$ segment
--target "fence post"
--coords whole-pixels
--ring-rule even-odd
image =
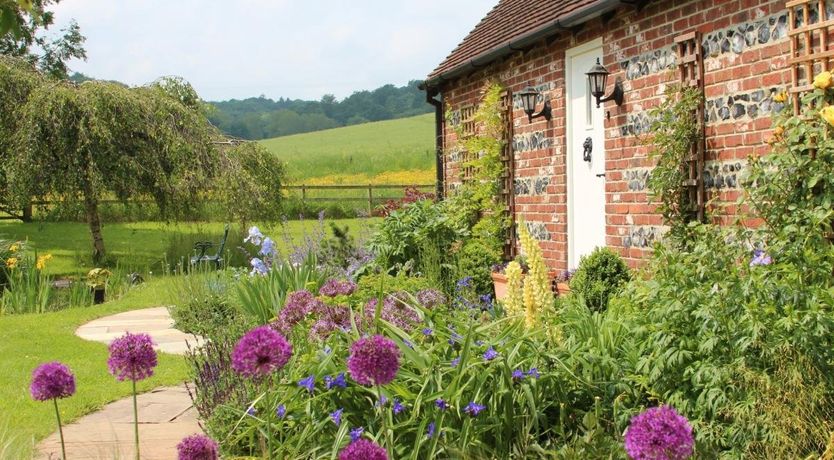
[[[371,184],[368,184],[368,206],[369,216],[373,216],[373,188]]]
[[[303,184],[301,186],[301,194],[302,202],[305,202],[306,200],[306,186],[307,185]]]

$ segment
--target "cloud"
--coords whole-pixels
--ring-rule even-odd
[[[71,62],[71,68],[97,78],[118,80],[133,85],[144,84],[162,75],[178,75],[190,81],[205,99],[213,100],[258,96],[318,99],[323,93],[333,93],[341,99],[356,90],[371,89],[387,83],[404,84],[409,80],[423,78],[451,51],[498,0],[424,0],[420,2],[311,0],[66,0],[54,7],[59,28],[74,17],[87,39],[87,62]]]

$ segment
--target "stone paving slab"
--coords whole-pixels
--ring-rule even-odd
[[[155,350],[173,354],[183,354],[187,351],[186,340],[193,346],[202,344],[202,339],[196,336],[184,333],[173,328],[173,321],[166,307],[156,307],[125,312],[97,319],[79,327],[76,331],[76,335],[87,340],[100,342],[108,344],[126,332],[137,333],[148,333],[154,341]]]
[[[197,422],[197,413],[184,386],[158,389],[138,396],[140,451],[142,460],[167,460],[176,458],[176,445],[187,435],[203,432]],[[128,397],[105,406],[102,410],[86,416],[63,428],[68,459],[96,460],[101,459],[132,459],[134,455],[132,398]],[[39,444],[37,459],[51,460],[60,458],[60,442],[58,434],[54,433]]]

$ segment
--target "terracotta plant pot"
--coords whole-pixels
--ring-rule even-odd
[[[493,272],[491,275],[493,281],[495,294],[495,299],[499,301],[504,299],[507,295],[508,291],[508,286],[507,277],[503,273]]]
[[[556,284],[557,290],[557,294],[560,296],[567,295],[570,291],[570,287],[568,282],[557,282]]]

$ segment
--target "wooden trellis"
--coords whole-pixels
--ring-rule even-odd
[[[476,105],[468,105],[460,109],[461,136],[465,139],[477,135],[475,116],[477,109]],[[461,167],[461,178],[464,183],[475,178],[475,168],[468,164],[477,158],[478,152],[470,152],[465,150],[462,151],[459,159]]]
[[[695,110],[694,116],[698,124],[698,140],[691,145],[691,150],[683,166],[687,174],[684,185],[689,196],[689,201],[692,205],[692,216],[699,221],[705,221],[705,206],[704,167],[706,146],[704,129],[705,121],[705,110],[702,96],[699,106]],[[681,88],[696,88],[704,95],[704,57],[701,34],[697,32],[691,32],[674,38],[677,52]]]
[[[505,205],[504,210],[509,220],[509,225],[505,235],[503,254],[506,260],[512,260],[516,255],[516,248],[515,244],[516,236],[515,204],[514,189],[515,165],[512,143],[513,131],[513,99],[510,91],[505,91],[501,97],[501,110],[504,129],[501,156],[504,171],[502,175],[499,193],[501,202]]]
[[[790,69],[792,85],[789,91],[793,105],[794,113],[798,115],[800,111],[800,94],[813,89],[812,83],[815,74],[823,70],[828,70],[834,57],[834,50],[831,46],[832,42],[829,36],[834,30],[834,18],[830,19],[826,17],[826,0],[793,0],[785,3],[789,14],[788,27],[789,25],[790,56],[788,62]]]

